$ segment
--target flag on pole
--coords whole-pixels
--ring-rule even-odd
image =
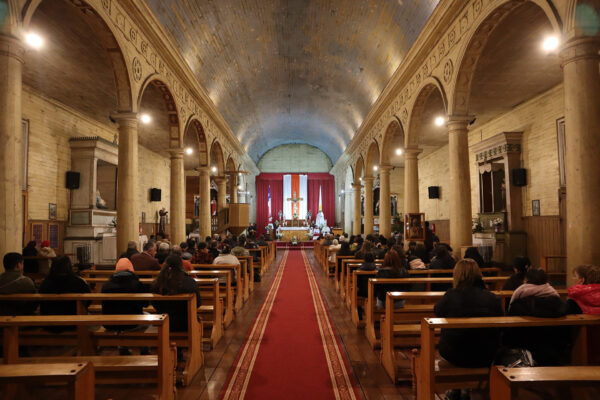
[[[318,210],[321,211],[322,211],[322,202],[321,189],[321,185],[319,188],[319,197]]]
[[[268,222],[271,223],[272,221],[271,204],[271,193],[270,186],[269,184],[268,191]]]

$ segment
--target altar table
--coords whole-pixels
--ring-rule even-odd
[[[280,227],[279,230],[282,235],[281,241],[291,241],[294,236],[300,241],[307,240],[307,235],[310,231],[310,228],[306,227]]]

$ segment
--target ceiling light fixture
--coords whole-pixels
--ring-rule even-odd
[[[551,35],[553,36],[548,36],[544,39],[542,43],[542,47],[546,52],[550,52],[554,51],[558,48],[559,44],[559,40],[557,36]]]
[[[216,172],[217,171],[217,167],[213,166],[211,169],[212,172]]]
[[[187,147],[185,150],[186,154],[189,155],[193,154],[193,149],[191,147]]]
[[[29,33],[25,35],[25,40],[28,45],[33,48],[38,49],[42,47],[44,43],[44,42],[43,38],[39,35],[35,33]]]
[[[434,120],[436,126],[443,126],[445,122],[445,118],[441,116],[439,116],[435,118],[435,122]]]
[[[152,120],[151,116],[149,114],[145,113],[143,114],[141,114],[140,119],[141,122],[145,124],[149,124]]]
[[[398,155],[399,156],[403,154],[403,149],[401,148],[397,148],[395,152],[397,156]]]
[[[378,166],[376,165],[374,165],[373,168],[374,171],[377,171],[378,170]]]

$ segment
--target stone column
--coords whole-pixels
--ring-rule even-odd
[[[238,203],[238,178],[237,174],[231,174],[230,176],[229,174],[230,184],[230,203]]]
[[[22,71],[24,50],[20,41],[15,37],[0,35],[0,144],[0,206],[0,257],[9,252],[21,252],[23,239],[23,211],[21,193],[22,157],[21,127],[22,111]],[[0,272],[4,267],[0,265]]]
[[[561,52],[564,80],[566,140],[566,175],[567,189],[566,206],[567,222],[566,226],[567,256],[567,285],[572,285],[572,269],[581,264],[597,264],[600,257],[600,246],[596,245],[600,234],[600,225],[598,221],[600,214],[600,171],[598,163],[600,151],[600,78],[598,69],[600,42],[599,38],[574,38],[565,43]]]
[[[404,153],[405,157],[405,166],[404,171],[405,175],[404,184],[404,213],[420,213],[419,196],[418,165],[418,156],[422,150],[420,149],[405,149]]]
[[[227,191],[226,187],[227,181],[226,177],[218,177],[214,179],[217,185],[217,208],[218,212],[225,209],[227,207],[226,198],[226,191]]]
[[[210,169],[207,167],[201,167],[198,169],[199,175],[199,195],[200,199],[199,210],[199,232],[202,239],[212,234],[211,229],[211,217],[210,194]]]
[[[361,193],[362,185],[354,183],[352,184],[353,192],[354,210],[353,208],[353,235],[361,235],[361,227],[362,223],[361,222],[362,218],[361,211]]]
[[[183,148],[174,148],[169,150],[170,154],[171,166],[170,193],[170,217],[171,243],[178,244],[186,240],[185,214],[186,204],[185,193],[185,179],[183,155]]]
[[[472,218],[470,176],[469,161],[468,130],[467,128],[469,121],[473,118],[465,117],[450,116],[447,123],[449,138],[449,159],[450,181],[450,243],[453,250],[453,254],[456,259],[460,258],[461,250],[461,246],[468,246],[472,244]]]
[[[139,241],[139,212],[137,186],[138,184],[138,119],[136,113],[127,113],[123,112],[114,114],[111,117],[118,122],[118,153],[117,216],[117,255],[126,250],[128,241]]]
[[[374,233],[373,224],[374,217],[373,216],[373,185],[374,177],[363,177],[364,191],[364,234],[366,235]]]
[[[390,172],[392,168],[390,165],[380,165],[379,168],[380,185],[379,218],[379,233],[387,238],[391,235],[391,212],[390,189]]]

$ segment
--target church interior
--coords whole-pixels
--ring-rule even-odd
[[[492,399],[599,399],[600,387],[600,183],[600,0],[168,0],[0,0],[0,285],[0,399],[364,399]]]

